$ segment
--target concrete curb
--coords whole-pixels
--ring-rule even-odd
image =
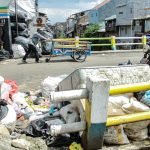
[[[139,52],[143,52],[143,50],[141,49],[139,50],[119,50],[113,51],[113,50],[99,51],[93,51],[90,53],[95,54],[103,54],[116,53],[130,53]]]

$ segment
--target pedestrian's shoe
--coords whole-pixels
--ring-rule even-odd
[[[22,63],[27,64],[27,61],[26,60],[22,60]]]

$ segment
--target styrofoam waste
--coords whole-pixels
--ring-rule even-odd
[[[45,79],[44,80],[41,85],[42,93],[43,96],[45,97],[49,97],[50,92],[55,91],[58,85],[63,79],[67,77],[67,75],[60,75],[62,76],[55,77],[51,77],[49,76]]]
[[[17,44],[12,44],[13,55],[15,59],[20,58],[21,58],[25,55],[25,51],[23,47],[21,45]]]

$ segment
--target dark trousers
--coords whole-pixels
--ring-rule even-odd
[[[37,47],[35,45],[31,44],[29,44],[29,47],[24,57],[23,56],[23,60],[26,60],[30,53],[33,52],[35,55],[35,61],[38,62],[39,60],[39,55],[37,49]]]

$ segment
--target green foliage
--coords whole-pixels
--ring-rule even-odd
[[[83,37],[88,37],[86,38],[91,37],[96,37],[97,35],[97,33],[100,27],[98,24],[92,24],[88,26],[87,26],[86,30],[84,32]]]

